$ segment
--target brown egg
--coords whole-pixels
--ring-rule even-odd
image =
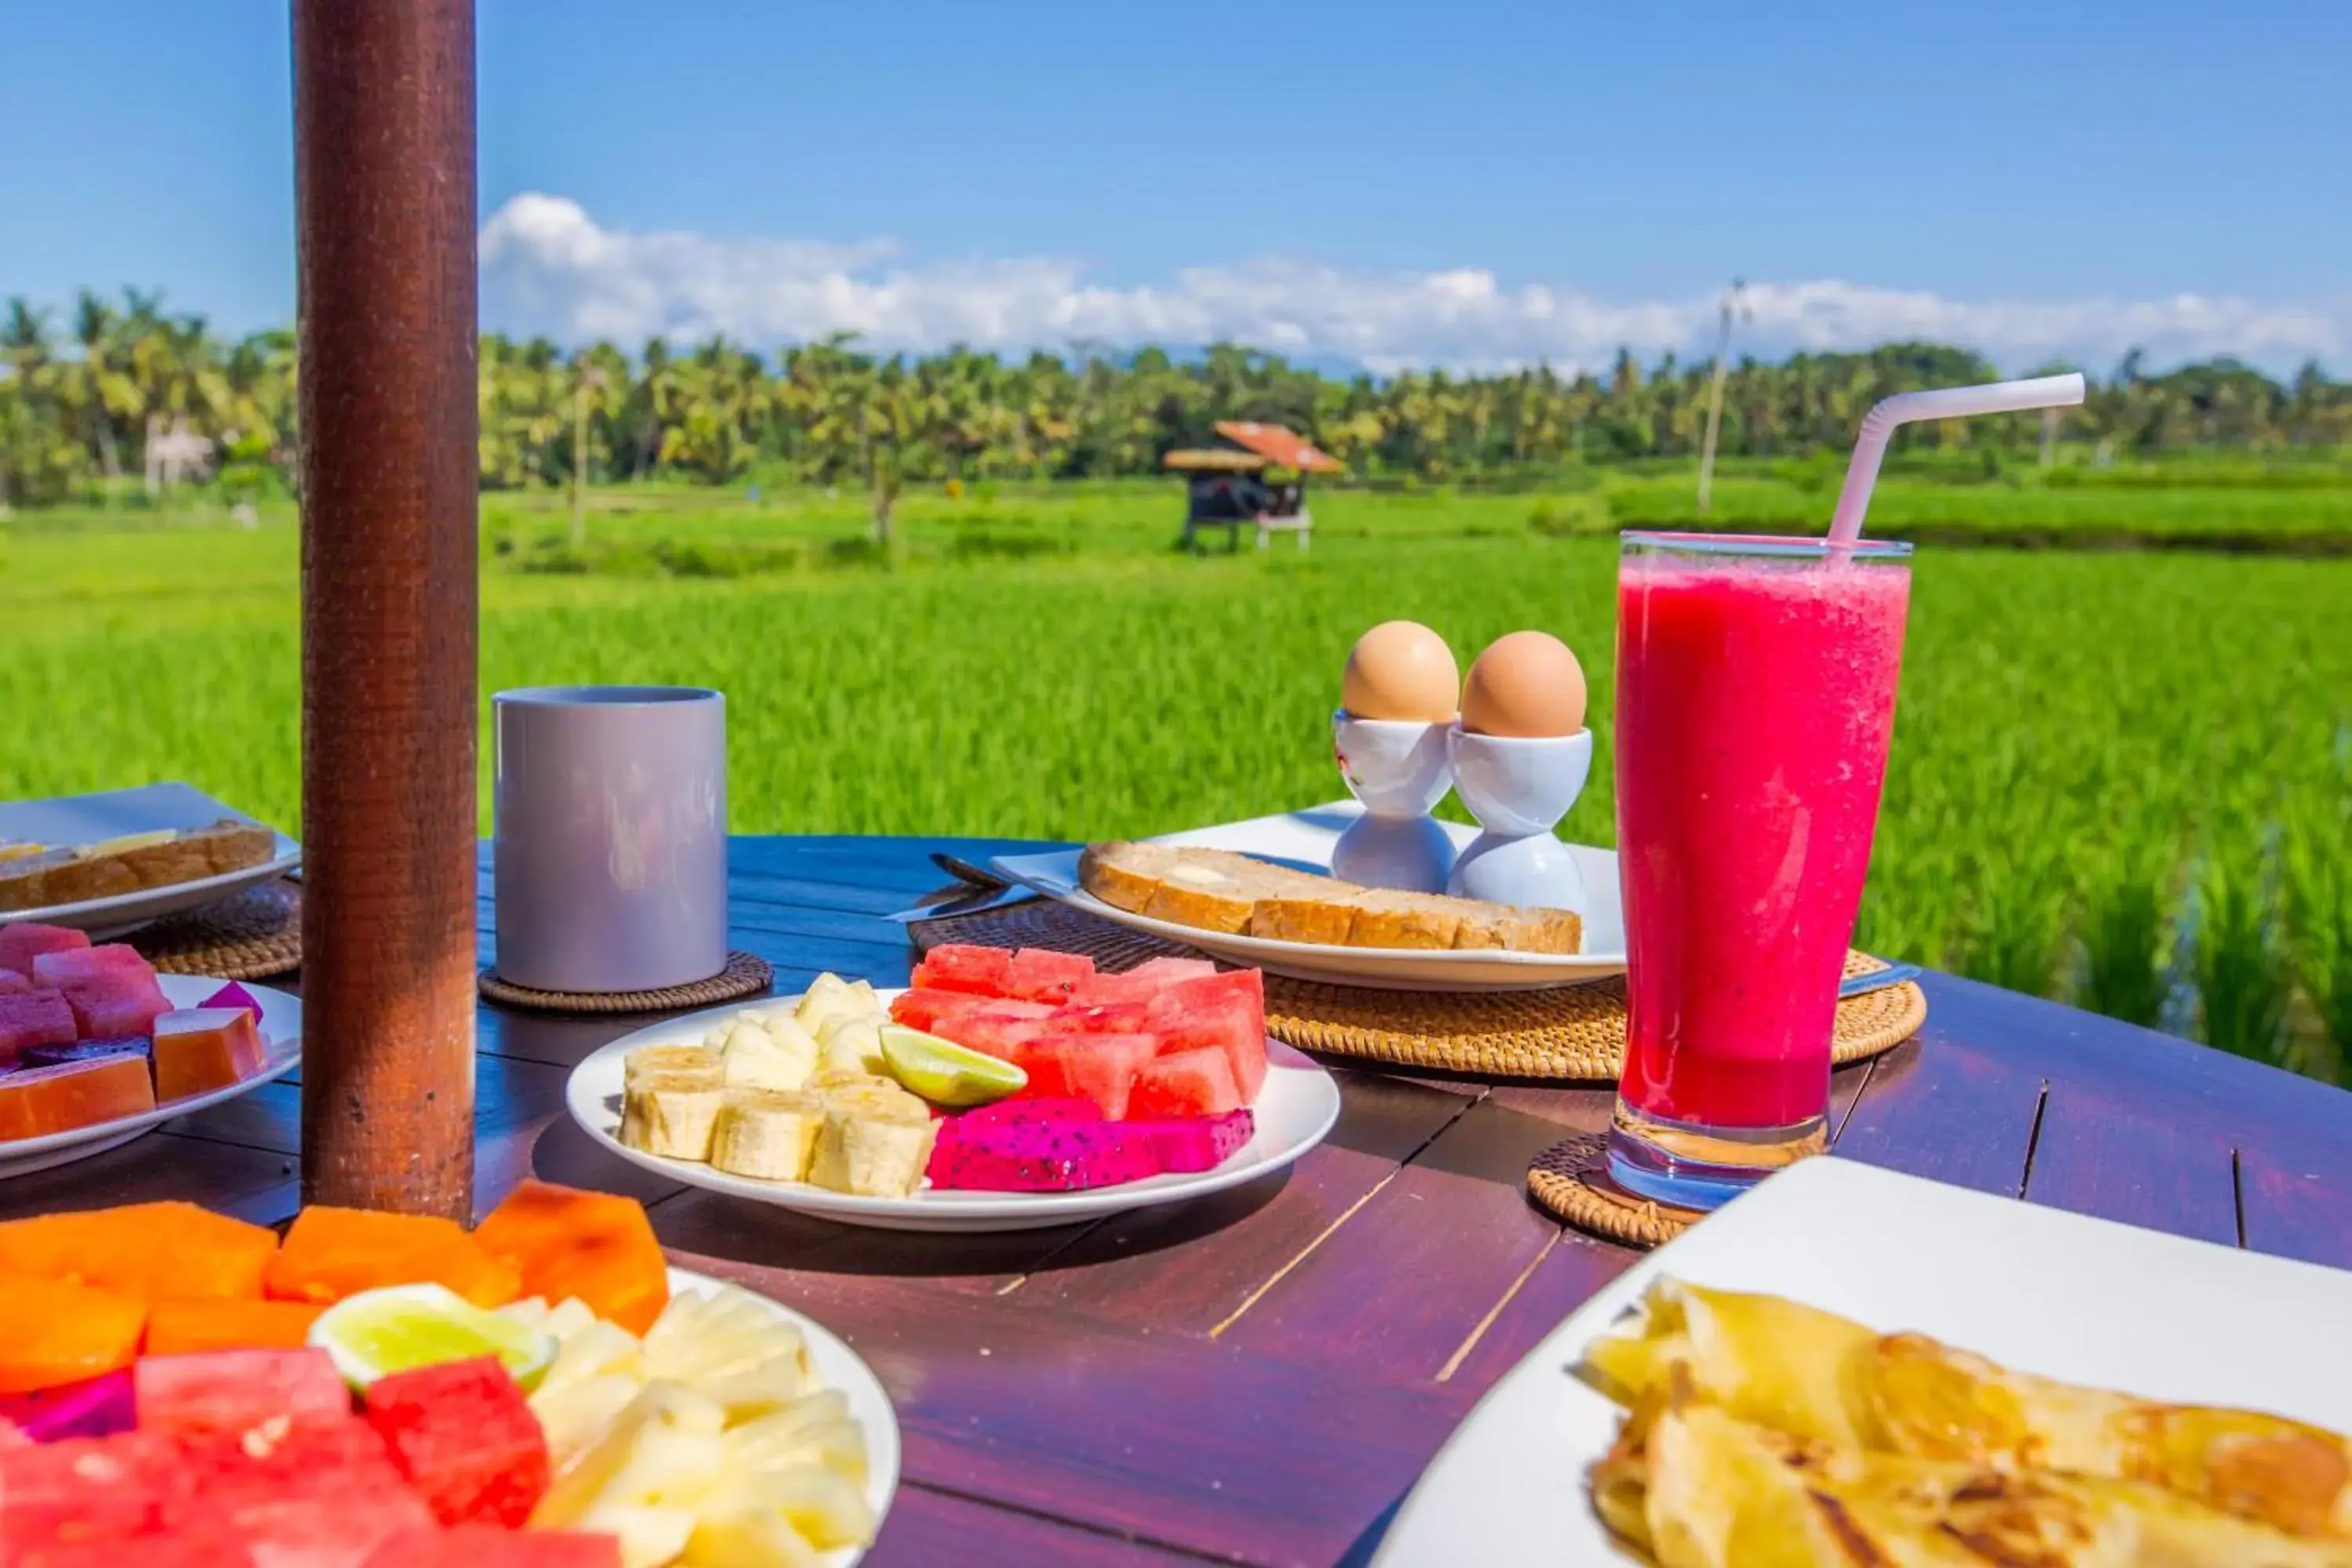
[[[1503,636],[1481,653],[1471,668],[1462,698],[1462,723],[1471,732],[1507,737],[1560,737],[1575,733],[1584,726],[1588,695],[1586,679],[1573,652],[1559,639],[1540,631],[1524,630]]]
[[[1357,718],[1428,721],[1451,721],[1460,703],[1460,674],[1454,657],[1444,639],[1428,627],[1408,621],[1390,621],[1375,626],[1360,637],[1349,655],[1343,676],[1342,708]]]

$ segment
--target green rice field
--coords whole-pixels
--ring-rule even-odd
[[[1314,547],[1189,559],[1169,552],[1179,501],[1171,486],[1070,486],[908,500],[891,559],[863,543],[860,498],[812,492],[779,500],[639,488],[600,491],[576,543],[560,496],[486,498],[483,687],[612,680],[711,684],[730,695],[732,826],[739,832],[945,833],[1071,837],[1159,832],[1337,797],[1326,730],[1349,643],[1375,620],[1411,616],[1440,629],[1465,660],[1499,633],[1532,625],[1563,636],[1585,661],[1605,749],[1612,626],[1611,512],[1644,507],[1634,483],[1614,494],[1322,496]],[[1868,947],[2173,1028],[2326,1077],[2337,1074],[2352,958],[2352,560],[2195,552],[1971,550],[1929,544],[1919,556],[1895,743],[1861,942]],[[0,798],[182,778],[299,830],[297,532],[281,509],[242,529],[212,513],[32,514],[0,533],[0,614],[9,629],[0,701],[16,720],[0,760]],[[1827,511],[1788,480],[1755,475],[1717,494],[1726,510]],[[2303,510],[2258,491],[2263,527],[2340,531],[2341,491]],[[1613,837],[1609,770],[1603,762],[1562,832],[1601,844]],[[1891,482],[1889,516],[1976,512]],[[2138,493],[2120,487],[2056,499],[2123,515]],[[2189,517],[2178,496],[2158,492],[2147,517]]]

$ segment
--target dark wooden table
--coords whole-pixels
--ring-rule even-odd
[[[870,1561],[876,1563],[1171,1563],[1192,1558],[1318,1564],[1363,1561],[1423,1467],[1479,1393],[1634,1254],[1565,1231],[1528,1205],[1521,1184],[1528,1156],[1565,1134],[1604,1125],[1611,1092],[1335,1067],[1346,1105],[1333,1135],[1289,1173],[1201,1203],[1049,1231],[929,1237],[842,1227],[674,1185],[604,1155],[562,1112],[567,1070],[632,1024],[533,1016],[485,1006],[479,1017],[478,1202],[485,1209],[523,1173],[637,1194],[684,1263],[738,1279],[808,1311],[852,1340],[892,1391],[906,1437],[906,1479]],[[1955,978],[1932,976],[1925,1033],[1877,1062],[1838,1074],[1833,1117],[1838,1153],[1945,1181],[2262,1251],[2352,1268],[2352,1097],[2171,1038]],[[798,837],[737,839],[730,879],[735,942],[772,962],[784,989],[824,970],[903,984],[911,958],[902,929],[879,918],[942,882],[927,854],[942,847],[973,859],[1034,843]],[[294,1209],[299,1088],[278,1084],[93,1159],[5,1184],[0,1215],[175,1195],[272,1223]],[[488,874],[480,900],[485,955],[491,939]]]

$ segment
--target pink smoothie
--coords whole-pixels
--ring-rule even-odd
[[[1858,910],[1888,753],[1909,588],[1907,565],[1630,553],[1621,564],[1615,724],[1617,814],[1629,952],[1629,1048],[1620,1092],[1636,1110],[1677,1121],[1748,1130],[1794,1125],[1825,1111],[1835,993]]]

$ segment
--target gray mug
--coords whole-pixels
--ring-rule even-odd
[[[495,694],[494,864],[497,973],[510,984],[539,990],[605,994],[661,988],[704,980],[724,970],[728,950],[725,698],[714,689],[659,687],[549,687]]]

